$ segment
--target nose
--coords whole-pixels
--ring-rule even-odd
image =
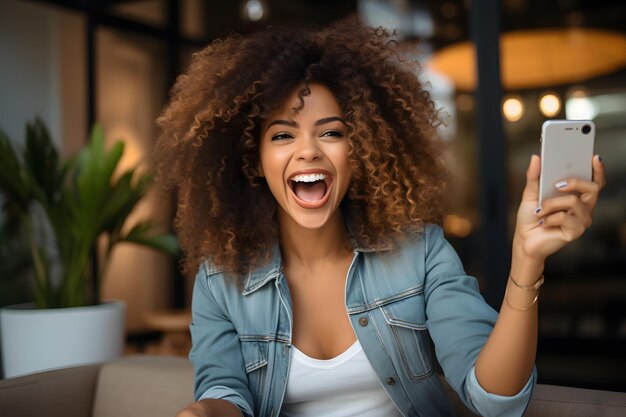
[[[312,161],[320,159],[322,157],[322,153],[315,138],[303,138],[297,141],[298,142],[297,147],[295,154],[295,159],[303,161]]]

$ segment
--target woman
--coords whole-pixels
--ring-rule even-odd
[[[577,191],[580,195],[552,198],[537,209],[540,162],[536,155],[531,158],[513,241],[513,256],[506,294],[499,315],[480,296],[475,279],[468,277],[438,225],[444,209],[447,176],[440,145],[434,137],[438,118],[433,104],[388,31],[368,29],[353,16],[321,30],[274,28],[246,37],[232,35],[195,54],[190,68],[177,80],[170,102],[157,122],[163,130],[157,149],[161,174],[179,188],[177,227],[186,255],[186,268],[198,271],[193,297],[192,348],[190,357],[195,369],[195,401],[178,416],[446,416],[454,413],[434,369],[438,361],[446,378],[469,408],[484,416],[520,416],[527,406],[536,378],[533,366],[537,340],[537,302],[545,258],[581,235],[590,224],[592,212],[605,179],[600,157],[593,157],[594,181],[568,180],[562,191]]]

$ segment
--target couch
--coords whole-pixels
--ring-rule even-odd
[[[177,411],[193,401],[193,369],[185,357],[136,355],[121,358],[107,363],[55,370],[8,379],[0,380],[0,417],[10,417],[173,417]],[[626,393],[622,393],[544,385],[539,384],[536,388],[526,416],[533,417],[599,417],[626,416]],[[460,417],[473,416],[451,392],[451,398]]]

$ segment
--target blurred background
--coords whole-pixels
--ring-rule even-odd
[[[607,185],[598,204],[593,225],[581,239],[549,259],[545,269],[546,283],[541,292],[540,338],[537,363],[540,382],[626,392],[626,82],[626,2],[604,0],[506,1],[432,0],[243,0],[221,1],[183,0],[0,0],[0,127],[19,145],[23,140],[25,123],[38,115],[45,121],[64,156],[74,154],[86,141],[88,127],[97,121],[103,125],[109,142],[122,138],[128,147],[121,166],[149,165],[150,150],[158,134],[154,121],[167,99],[168,90],[195,51],[229,32],[251,33],[268,24],[326,22],[357,12],[369,25],[400,29],[398,39],[423,66],[419,75],[426,83],[446,122],[439,133],[450,145],[450,164],[455,177],[452,209],[444,224],[445,232],[459,253],[469,273],[477,277],[486,300],[497,308],[506,279],[515,213],[524,184],[524,174],[531,154],[540,152],[539,136],[544,119],[593,119],[597,126],[596,152],[602,155],[607,171]],[[103,288],[104,298],[127,301],[127,351],[186,355],[189,347],[186,330],[193,278],[180,275],[176,260],[138,247],[123,247],[116,251]],[[175,198],[154,188],[134,215],[149,215],[169,224],[172,220]],[[28,300],[28,282],[7,273],[8,264],[3,258],[0,273],[0,306]]]

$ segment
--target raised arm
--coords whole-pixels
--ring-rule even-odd
[[[544,201],[542,207],[537,207],[539,189],[540,157],[533,155],[526,175],[527,182],[518,211],[512,250],[512,262],[505,295],[495,327],[478,357],[475,367],[476,378],[481,386],[489,393],[507,396],[515,395],[524,387],[531,375],[536,355],[539,288],[543,281],[544,260],[550,255],[581,236],[591,224],[592,215],[601,189],[605,183],[604,167],[598,155],[593,157],[593,182],[569,178],[564,186],[561,182],[559,190],[564,192],[575,191],[580,195],[564,195]]]

